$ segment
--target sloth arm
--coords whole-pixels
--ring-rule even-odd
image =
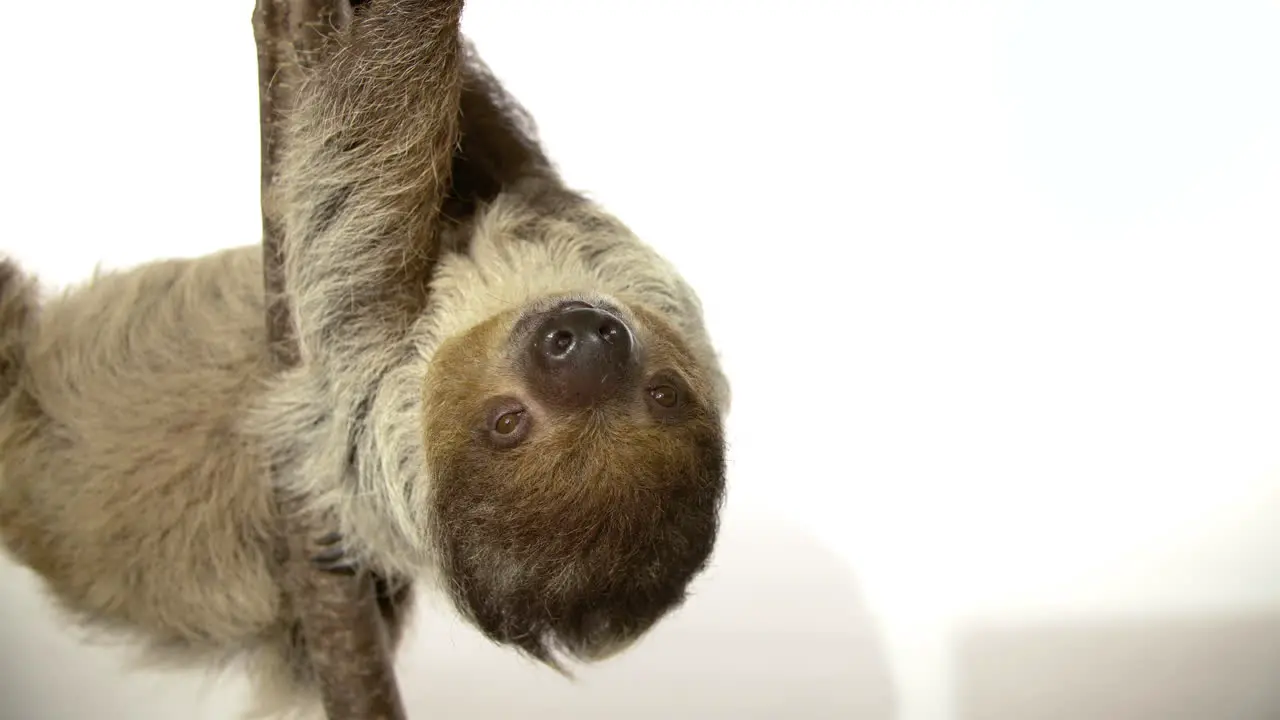
[[[285,286],[293,305],[303,360],[336,377],[377,371],[396,361],[393,349],[425,306],[427,282],[439,252],[443,204],[447,196],[452,156],[459,135],[460,19],[462,0],[401,0],[352,24],[339,52],[328,53],[297,94],[297,111],[288,126],[279,179],[284,217]]]

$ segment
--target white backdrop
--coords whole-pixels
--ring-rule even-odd
[[[1264,0],[927,1],[471,0],[463,23],[490,65],[537,118],[549,149],[572,184],[589,191],[678,264],[701,293],[736,394],[730,422],[732,500],[717,560],[687,607],[633,651],[585,674],[575,686],[489,645],[442,610],[426,608],[399,666],[413,718],[869,718],[875,720],[1274,718],[1280,715],[1280,246],[1280,3]],[[258,241],[256,73],[249,0],[202,2],[64,0],[6,6],[0,175],[0,247],[57,286],[109,267]],[[0,565],[0,716],[7,718],[231,718],[242,700],[240,679],[123,671],[114,652],[85,646],[55,622],[27,573]]]

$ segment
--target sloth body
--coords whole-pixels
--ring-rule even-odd
[[[554,652],[590,661],[623,649],[679,604],[712,550],[724,486],[723,415],[729,397],[694,294],[673,267],[606,212],[564,186],[534,139],[532,127],[458,36],[459,2],[372,0],[298,92],[298,112],[290,118],[279,184],[285,206],[285,275],[302,357],[301,367],[277,374],[268,356],[260,245],[108,272],[42,303],[35,282],[9,261],[0,262],[0,537],[9,554],[41,577],[55,604],[87,627],[119,631],[160,662],[203,666],[245,660],[262,709],[298,708],[316,695],[280,581],[277,491],[304,493],[313,509],[332,510],[340,523],[324,562],[374,573],[393,640],[397,642],[416,584],[436,589],[487,637],[555,665]]]

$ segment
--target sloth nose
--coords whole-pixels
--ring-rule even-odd
[[[633,354],[633,336],[626,324],[614,315],[597,308],[571,305],[554,313],[541,323],[534,334],[531,350],[533,365],[533,386],[543,388],[550,401],[574,407],[584,407],[605,399],[617,391],[626,378]]]

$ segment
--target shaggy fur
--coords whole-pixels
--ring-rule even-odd
[[[524,116],[458,36],[459,1],[371,0],[304,84],[289,124],[280,184],[285,208],[286,289],[291,299],[304,363],[283,375],[272,375],[266,345],[259,245],[102,274],[40,306],[33,282],[10,261],[0,262],[0,537],[12,555],[42,577],[56,604],[88,627],[121,631],[163,662],[208,665],[233,659],[248,661],[265,709],[296,708],[316,700],[278,580],[276,527],[267,463],[276,463],[287,488],[338,514],[345,560],[378,576],[384,615],[398,639],[414,582],[442,591],[486,636],[557,666],[556,652],[589,661],[623,649],[676,606],[712,551],[724,485],[723,416],[729,392],[703,324],[699,300],[673,267],[607,213],[562,185]],[[633,330],[642,359],[642,378],[633,395],[574,414],[542,405],[515,361],[514,330],[529,315],[569,297],[612,306]],[[503,398],[524,402],[535,424],[527,441],[516,448],[495,447],[478,431],[492,403]],[[680,404],[656,413],[644,393],[657,382],[679,390]]]

